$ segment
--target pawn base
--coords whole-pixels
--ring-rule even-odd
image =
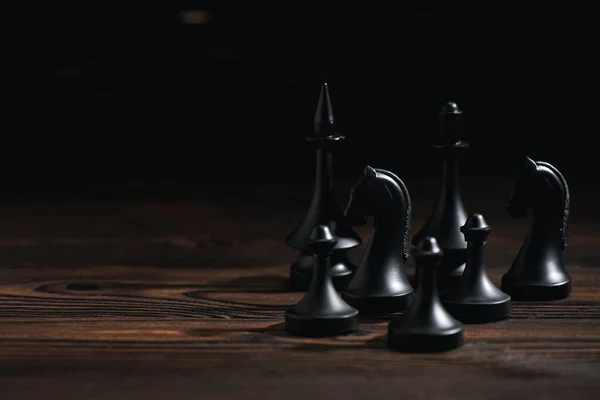
[[[359,311],[362,316],[371,317],[385,317],[389,315],[406,311],[410,306],[412,304],[414,295],[412,291],[395,296],[375,297],[366,297],[358,296],[348,292],[341,292],[342,299],[348,304]]]
[[[305,337],[327,337],[340,335],[349,333],[357,330],[359,326],[359,321],[358,312],[353,313],[345,316],[319,317],[306,316],[297,314],[291,310],[288,310],[285,315],[285,330],[295,335]]]
[[[510,295],[513,300],[520,301],[545,301],[562,300],[568,298],[572,289],[572,283],[570,280],[556,285],[548,286],[525,284],[517,284],[515,285],[506,283],[503,278],[501,287],[502,291]]]
[[[505,301],[494,303],[461,303],[449,301],[443,301],[444,307],[451,315],[462,323],[471,324],[485,323],[497,321],[505,319],[509,317],[511,309],[510,298]]]
[[[297,261],[290,267],[290,288],[295,291],[307,291],[312,281],[313,267],[313,259],[312,255],[301,253]],[[356,268],[350,261],[347,256],[346,252],[335,253],[331,258],[331,272],[333,285],[338,291],[344,289],[348,286],[354,275]]]
[[[395,324],[391,322],[388,329],[387,343],[389,348],[396,351],[408,353],[429,353],[449,351],[460,347],[464,342],[463,330],[458,328],[441,334],[431,334],[413,331],[405,331],[400,327],[396,328]]]

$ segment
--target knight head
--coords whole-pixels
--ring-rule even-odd
[[[532,192],[533,182],[535,182],[535,177],[538,171],[538,166],[535,161],[528,157],[526,157],[524,171],[514,185],[507,205],[504,207],[513,218],[525,218],[528,214],[528,209],[531,205],[532,201]]]
[[[412,206],[409,192],[404,183],[399,177],[390,171],[382,169],[377,169],[367,166],[355,184],[350,191],[350,198],[345,210],[345,215],[349,224],[356,226],[365,226],[368,216],[374,216],[376,225],[378,218],[380,223],[385,223],[389,229],[398,229],[398,235],[402,230],[403,251],[406,260],[410,255],[410,241]]]
[[[376,194],[386,189],[384,183],[378,179],[378,173],[374,168],[367,166],[360,177],[350,191],[349,200],[344,213],[349,224],[353,226],[362,226],[366,225],[368,216],[372,216],[379,202],[377,200],[378,196],[373,196],[373,192]]]

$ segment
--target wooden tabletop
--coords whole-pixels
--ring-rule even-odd
[[[284,245],[283,240],[303,216],[310,196],[310,182],[202,184],[204,192],[190,196],[185,186],[164,183],[138,186],[146,191],[146,198],[126,197],[115,184],[86,187],[87,196],[4,198],[0,204],[0,392],[3,399],[210,399],[360,399],[364,398],[493,399],[519,398],[536,399],[595,399],[600,393],[600,244],[592,185],[572,184],[573,202],[569,245],[565,254],[574,283],[572,296],[564,301],[524,303],[514,302],[511,319],[496,323],[466,326],[464,347],[442,354],[408,355],[389,351],[385,346],[386,321],[364,321],[357,333],[328,339],[306,339],[291,336],[283,331],[283,312],[303,295],[289,291],[287,277],[295,252]],[[502,210],[511,179],[497,176],[490,185],[474,176],[463,179],[463,198],[469,211],[483,213],[493,228],[485,256],[491,275],[496,284],[511,263],[526,233],[527,221],[512,221]],[[413,199],[415,232],[431,210],[438,189],[435,178],[406,178]],[[351,180],[341,180],[339,202],[344,204]],[[357,231],[367,240],[369,227]],[[351,252],[353,259],[360,258],[361,248]]]

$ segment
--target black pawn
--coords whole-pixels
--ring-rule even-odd
[[[388,346],[392,349],[407,352],[437,352],[455,349],[463,344],[463,324],[452,317],[444,308],[439,298],[436,275],[437,269],[444,254],[434,237],[425,237],[418,243],[415,253],[418,274],[418,286],[416,292],[416,299],[413,305],[405,314],[389,323],[388,328]]]
[[[459,160],[469,147],[469,143],[461,139],[463,128],[463,114],[456,103],[450,102],[442,107],[439,116],[439,138],[433,147],[439,151],[442,158],[442,188],[434,210],[423,228],[414,235],[412,242],[414,246],[427,236],[435,237],[444,253],[443,259],[438,274],[440,289],[443,291],[457,284],[464,270],[465,265],[467,244],[459,229],[464,224],[468,216],[461,199],[459,184]]]
[[[339,335],[357,330],[359,322],[358,311],[345,303],[336,290],[332,282],[330,259],[337,241],[327,226],[322,225],[314,229],[309,239],[308,248],[313,254],[313,261],[314,269],[310,286],[304,297],[294,306],[285,312],[285,329],[294,334],[307,337],[323,337]]]
[[[305,218],[286,239],[286,244],[291,247],[300,250],[299,258],[290,268],[290,286],[295,290],[307,290],[311,282],[312,270],[312,255],[307,247],[308,238],[314,228],[320,225],[326,225],[331,228],[338,239],[334,253],[331,258],[332,277],[335,287],[340,290],[346,287],[354,275],[356,268],[348,258],[347,251],[361,245],[361,239],[346,221],[340,208],[336,202],[334,195],[333,168],[333,149],[345,139],[343,135],[336,133],[335,121],[327,84],[325,82],[321,89],[314,120],[315,136],[305,138],[316,149],[316,177],[312,200]]]
[[[484,260],[484,251],[491,228],[481,214],[473,214],[467,220],[465,224],[461,229],[468,244],[466,268],[457,286],[450,291],[443,299],[444,306],[454,317],[464,323],[485,323],[504,319],[509,316],[511,309],[511,297],[499,289],[488,277]]]

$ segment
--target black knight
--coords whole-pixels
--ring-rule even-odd
[[[410,241],[412,208],[409,193],[403,181],[393,173],[382,169],[375,169],[367,166],[363,174],[352,188],[350,198],[345,213],[349,223],[354,226],[365,226],[368,216],[372,216],[374,220],[373,228],[367,245],[359,266],[350,284],[341,294],[346,302],[359,310],[363,315],[382,316],[406,310],[411,303],[413,290],[404,272],[404,265],[410,254]]]
[[[525,170],[515,184],[506,209],[513,218],[525,218],[528,214],[528,209],[532,210],[533,222],[529,232],[516,258],[508,272],[502,277],[502,290],[516,300],[555,300],[567,298],[571,290],[571,278],[566,270],[563,252],[567,245],[567,232],[570,207],[570,194],[566,180],[558,170],[549,163],[533,160],[527,157]]]

